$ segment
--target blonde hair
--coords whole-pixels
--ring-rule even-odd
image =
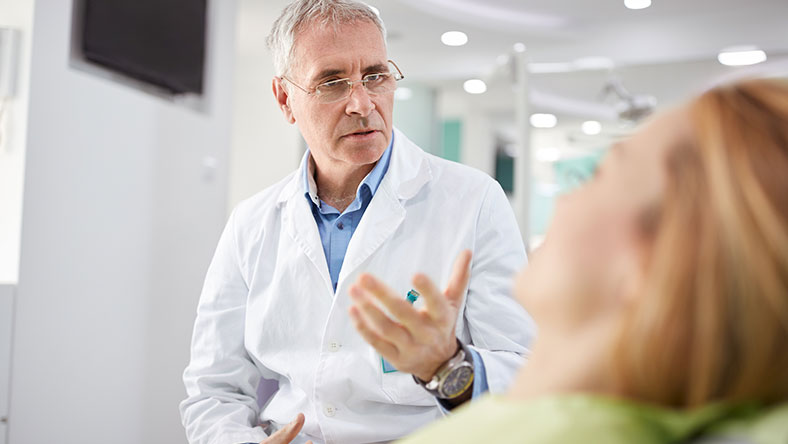
[[[754,401],[773,402],[788,399],[788,82],[783,80],[751,80],[710,90],[689,105],[694,134],[680,146],[671,147],[666,166],[668,182],[665,196],[652,216],[646,290],[626,320],[613,364],[624,392],[639,399],[663,405],[690,407],[716,401]]]

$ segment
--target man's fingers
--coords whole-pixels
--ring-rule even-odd
[[[421,317],[416,309],[415,310],[405,297],[397,294],[379,280],[373,276],[365,273],[361,275],[358,281],[358,286],[361,291],[365,291],[372,295],[401,323],[407,327],[410,331],[421,329]],[[351,296],[353,296],[353,288],[351,288]]]
[[[401,325],[393,320],[383,312],[379,306],[374,301],[374,296],[368,293],[360,287],[356,286],[352,286],[350,290],[350,294],[356,306],[365,320],[367,325],[391,342],[400,343],[410,340],[410,333]]]
[[[301,430],[305,421],[305,416],[300,412],[293,421],[270,436],[261,442],[261,444],[289,444],[298,434]]]
[[[463,250],[458,256],[455,261],[450,279],[445,294],[448,300],[455,305],[459,303],[466,288],[470,277],[470,265],[472,254],[470,250]]]
[[[447,306],[450,305],[455,308],[459,305],[470,277],[470,272],[469,267],[472,255],[470,250],[464,250],[458,256],[454,263],[452,273],[450,277],[448,285],[445,291],[441,292],[435,284],[426,275],[419,273],[414,276],[413,283],[415,287],[423,297],[427,311],[433,319],[442,320],[447,314],[454,315],[454,310],[447,310]]]
[[[399,352],[395,345],[394,345],[372,329],[358,307],[352,306],[349,310],[349,314],[354,326],[364,340],[368,343],[385,358],[391,361],[398,358]]]
[[[413,278],[413,285],[422,297],[428,314],[434,319],[439,320],[444,318],[447,308],[446,300],[436,285],[425,275],[421,273],[417,273]]]

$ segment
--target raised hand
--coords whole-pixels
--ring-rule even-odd
[[[458,255],[447,287],[442,293],[426,275],[418,273],[413,278],[414,288],[421,294],[425,303],[423,308],[417,310],[406,299],[389,288],[371,274],[362,274],[349,290],[353,302],[349,312],[355,327],[366,341],[370,344],[389,362],[399,370],[410,373],[425,381],[430,380],[439,367],[457,352],[455,332],[456,322],[470,274],[471,251],[466,250]],[[383,312],[381,306],[388,310],[396,319],[392,319]]]

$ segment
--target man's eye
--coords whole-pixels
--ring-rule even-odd
[[[369,82],[373,83],[378,82],[384,80],[385,76],[385,74],[370,74],[365,77],[366,81]]]
[[[343,80],[339,79],[340,80],[335,80],[327,82],[324,83],[319,86],[319,89],[326,90],[339,89],[343,88],[346,84],[347,83]]]

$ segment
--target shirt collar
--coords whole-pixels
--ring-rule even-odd
[[[359,185],[356,194],[356,199],[362,198],[361,190],[366,186],[370,192],[370,198],[374,196],[388,169],[394,142],[394,133],[392,132],[391,142],[378,161],[375,166]],[[307,160],[303,169],[305,195],[317,208],[321,208],[321,202],[318,196],[316,182],[314,178],[316,166],[315,162],[307,148],[306,156]]]

